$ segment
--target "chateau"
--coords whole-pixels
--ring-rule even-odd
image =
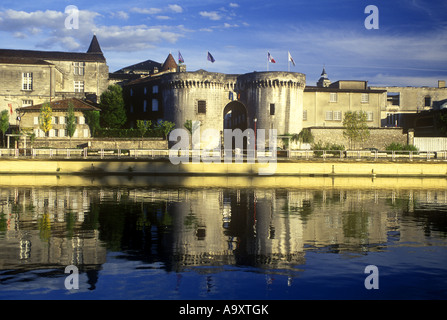
[[[0,49],[0,110],[9,110],[11,125],[20,126],[20,112],[33,105],[75,98],[94,104],[110,84],[120,84],[123,88],[129,128],[135,128],[137,120],[151,120],[153,124],[160,120],[173,121],[177,128],[183,128],[186,121],[201,121],[201,130],[214,129],[221,131],[228,129],[277,129],[277,135],[295,134],[306,128],[342,128],[343,114],[348,111],[364,111],[367,116],[367,123],[370,128],[395,127],[405,125],[406,129],[411,128],[416,124],[408,115],[447,107],[447,89],[444,81],[439,81],[438,87],[369,87],[367,80],[340,80],[331,82],[324,67],[320,79],[313,85],[306,83],[306,75],[296,72],[254,72],[243,74],[223,74],[204,70],[186,71],[185,64],[178,64],[170,53],[163,63],[147,60],[110,73],[98,40],[95,34],[86,53]],[[81,137],[88,137],[87,132],[84,128]],[[61,126],[58,133],[64,133]]]
[[[109,69],[95,34],[86,53],[72,52],[63,52],[20,50],[0,49],[0,111],[7,109],[10,113],[10,125],[19,125],[19,116],[17,109],[54,101],[72,98],[85,99],[96,102],[101,93],[107,89],[109,82]]]

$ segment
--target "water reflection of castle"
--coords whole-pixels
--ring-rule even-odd
[[[394,241],[413,241],[425,238],[427,225],[419,227],[402,223],[406,218],[405,214],[414,212],[416,206],[423,204],[447,205],[447,190],[386,191],[368,190],[240,189],[153,189],[41,188],[0,188],[0,270],[36,268],[61,268],[71,264],[82,266],[81,270],[98,270],[106,261],[106,248],[113,246],[115,250],[131,249],[144,252],[146,261],[163,261],[170,270],[180,270],[189,266],[216,266],[238,264],[281,270],[286,270],[305,263],[305,251],[314,248],[339,252],[351,252],[358,253],[375,250],[376,245],[385,244],[392,236]],[[124,219],[110,220],[112,207],[117,207],[116,215],[133,215]],[[114,224],[125,223],[126,228]],[[151,234],[142,238],[144,232]],[[445,233],[445,224],[440,227]]]

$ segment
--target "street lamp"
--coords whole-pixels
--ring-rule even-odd
[[[257,118],[254,118],[254,129],[255,139],[254,144],[255,142],[255,153],[256,153],[257,148],[257,140],[256,142],[257,138],[256,140],[257,136]],[[255,154],[255,156],[257,155]]]

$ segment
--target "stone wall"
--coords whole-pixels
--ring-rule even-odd
[[[118,138],[114,139],[110,138],[101,138],[78,139],[72,138],[71,141],[67,138],[37,138],[34,142],[34,148],[76,148],[82,145],[84,145],[90,142],[90,149],[130,149],[128,150],[136,149],[168,149],[168,141],[160,138]],[[27,147],[31,147],[28,139],[27,143]],[[23,143],[21,143],[19,147],[23,147]]]
[[[353,145],[352,149],[376,148],[380,150],[384,150],[386,146],[393,142],[404,144],[408,144],[407,134],[404,133],[402,128],[369,128],[370,132],[370,137],[363,143],[356,143],[355,148]],[[338,144],[344,145],[346,149],[350,149],[350,144],[348,139],[343,135],[344,128],[324,127],[310,127],[311,132],[314,137],[314,143],[320,141],[324,143]]]

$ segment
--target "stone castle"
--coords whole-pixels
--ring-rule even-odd
[[[10,110],[10,125],[20,125],[20,112],[26,112],[28,107],[46,102],[75,98],[89,101],[94,105],[110,84],[120,84],[123,88],[129,128],[136,127],[136,120],[150,120],[154,123],[160,120],[173,121],[181,129],[188,120],[201,122],[201,129],[216,129],[220,131],[227,129],[277,129],[277,135],[297,134],[304,128],[342,128],[343,114],[348,111],[364,111],[367,115],[367,123],[370,128],[399,127],[404,123],[402,115],[447,107],[447,89],[444,81],[439,81],[438,88],[415,87],[411,89],[386,87],[369,87],[366,80],[342,80],[331,82],[324,68],[318,83],[313,86],[306,83],[306,75],[295,72],[254,72],[243,74],[224,74],[201,70],[189,72],[184,64],[178,64],[170,53],[164,63],[148,60],[110,73],[97,38],[94,36],[86,53],[54,52],[0,49],[0,110]]]

